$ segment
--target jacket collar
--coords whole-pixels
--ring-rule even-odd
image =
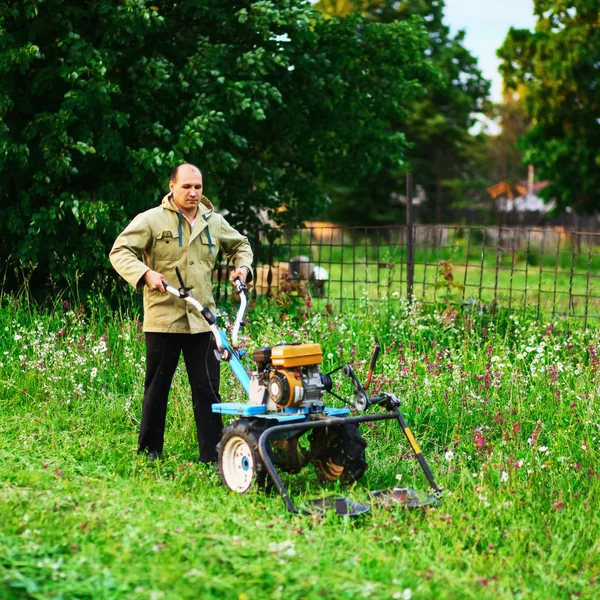
[[[196,218],[201,217],[205,214],[207,218],[214,212],[214,206],[210,200],[203,195],[200,200],[198,213]],[[161,205],[164,209],[169,210],[176,212],[180,212],[178,208],[173,201],[171,194],[166,194],[161,201]]]
[[[196,220],[189,241],[190,243],[204,231],[208,226],[208,219],[214,212],[214,206],[207,197],[202,196],[198,208],[198,212],[196,216]],[[178,218],[178,231],[179,245],[182,246],[182,213],[175,204],[172,199],[171,194],[166,194],[161,201],[161,206],[165,209],[176,213]],[[207,232],[207,238],[212,249],[212,240]]]

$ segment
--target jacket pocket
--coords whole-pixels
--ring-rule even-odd
[[[154,252],[154,262],[157,265],[164,261],[176,261],[181,255],[184,249],[183,247],[179,247],[179,242],[177,234],[169,230],[159,232],[155,237]]]

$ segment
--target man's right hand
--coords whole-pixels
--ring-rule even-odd
[[[144,275],[144,279],[145,283],[149,289],[153,290],[157,290],[161,292],[165,292],[165,284],[166,286],[165,278],[161,274],[157,272],[152,270],[148,270]]]

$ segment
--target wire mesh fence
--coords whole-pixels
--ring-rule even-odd
[[[343,306],[367,299],[374,301],[391,301],[412,295],[424,303],[474,304],[511,309],[526,308],[553,315],[568,315],[587,319],[600,317],[600,234],[554,229],[537,229],[461,226],[413,225],[411,245],[407,226],[341,228],[328,224],[313,224],[307,228],[291,230],[273,230],[254,235],[255,269],[254,293],[275,296],[292,280],[303,280],[314,298],[320,298],[342,310]],[[225,263],[220,262],[215,275],[217,296],[227,294]]]

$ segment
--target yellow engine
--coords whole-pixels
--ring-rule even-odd
[[[279,409],[297,407],[304,403],[319,402],[326,388],[323,382],[323,377],[319,370],[318,366],[322,361],[322,350],[320,344],[290,344],[258,349],[254,352],[253,356],[258,368],[258,376],[262,385],[266,387],[268,397]]]

